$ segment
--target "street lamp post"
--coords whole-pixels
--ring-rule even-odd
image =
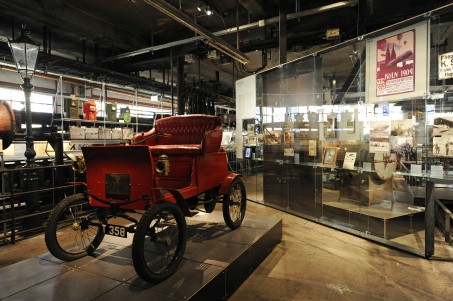
[[[19,72],[23,80],[23,84],[21,86],[24,92],[25,96],[26,129],[26,148],[25,155],[27,164],[26,167],[34,167],[34,160],[36,153],[34,149],[34,143],[32,133],[32,126],[30,102],[30,97],[33,90],[33,86],[31,83],[31,79],[33,76],[35,71],[40,45],[31,40],[29,36],[30,32],[26,30],[25,25],[22,26],[20,37],[13,40],[8,40],[18,72]]]
[[[26,133],[25,139],[26,141],[26,149],[24,154],[26,158],[26,168],[33,168],[35,165],[35,159],[36,153],[34,149],[34,140],[32,130],[32,124],[30,98],[33,87],[31,80],[34,74],[40,46],[39,44],[34,42],[29,36],[30,32],[26,29],[25,25],[22,25],[21,33],[19,37],[12,40],[8,39],[9,46],[12,52],[14,61],[16,65],[17,69],[23,80],[21,87],[23,89],[25,96]],[[37,190],[38,186],[39,175],[36,169],[27,169],[24,173],[24,181],[26,185],[26,191],[32,191]],[[28,196],[26,202],[26,211],[29,213],[39,212],[39,200],[37,194],[33,193]],[[28,219],[24,220],[26,227],[30,228],[41,225],[40,218],[35,216]]]

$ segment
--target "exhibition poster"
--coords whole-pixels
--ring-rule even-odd
[[[415,83],[415,30],[409,30],[377,41],[376,58],[377,67],[376,72],[376,96],[381,96],[390,95],[414,91]]]

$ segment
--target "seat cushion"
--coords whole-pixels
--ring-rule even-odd
[[[153,156],[154,155],[163,155],[161,154],[170,155],[200,155],[201,153],[202,148],[200,144],[179,144],[177,145],[160,145],[150,146],[149,148]]]

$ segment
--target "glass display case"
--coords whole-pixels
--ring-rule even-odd
[[[451,5],[400,24],[331,47],[256,75],[256,97],[255,118],[247,120],[248,142],[254,136],[255,147],[261,151],[255,153],[253,159],[259,162],[261,167],[247,183],[253,192],[249,197],[270,206],[400,248],[419,255],[429,257],[434,253],[434,210],[431,203],[436,193],[453,196],[453,74],[451,70],[453,54],[453,24],[447,21],[453,10]]]

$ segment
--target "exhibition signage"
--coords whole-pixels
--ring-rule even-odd
[[[415,82],[414,78],[415,68],[414,64],[415,58],[415,46],[414,42],[415,30],[409,30],[411,31],[404,32],[378,40],[376,50],[376,96],[382,96],[414,91]]]
[[[446,53],[439,55],[439,61],[438,59],[439,65],[438,64],[439,75],[439,80],[453,78],[453,52],[448,52],[450,53]]]
[[[428,67],[427,52],[428,54],[427,38],[429,30],[426,20],[417,24],[394,31],[367,41],[366,48],[366,65],[367,73],[366,88],[368,99],[371,103],[386,103],[394,101],[398,101],[402,98],[423,97],[426,93],[426,76]]]

